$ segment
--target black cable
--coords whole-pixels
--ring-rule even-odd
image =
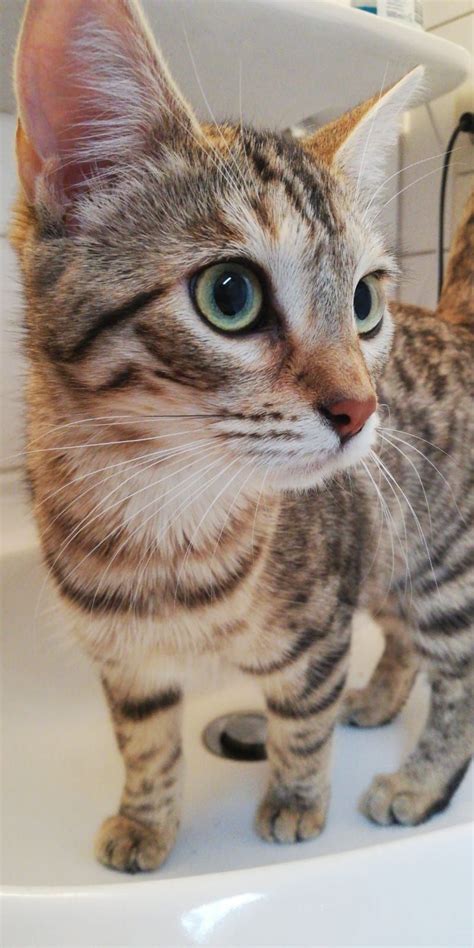
[[[462,132],[474,133],[474,113],[466,112],[461,115],[457,126],[450,137],[444,158],[440,193],[439,216],[438,247],[438,301],[441,295],[444,276],[444,220],[446,187],[450,158],[458,135]]]

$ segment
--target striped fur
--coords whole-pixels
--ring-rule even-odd
[[[386,303],[381,330],[369,340],[357,337],[353,317],[353,289],[364,275],[372,273],[386,299],[395,266],[376,227],[377,212],[366,194],[363,140],[376,114],[372,147],[382,153],[395,133],[393,118],[412,94],[413,76],[308,142],[292,143],[275,134],[230,126],[199,126],[174,87],[131,0],[68,0],[56,21],[56,0],[30,0],[17,58],[19,112],[18,160],[22,187],[11,234],[21,262],[26,303],[28,473],[46,562],[72,630],[99,670],[127,772],[119,813],[105,822],[96,840],[96,854],[103,863],[125,871],[152,869],[166,859],[179,824],[181,754],[180,715],[186,672],[199,656],[216,655],[261,683],[268,704],[270,784],[256,821],[262,837],[287,843],[319,834],[328,808],[331,737],[339,715],[352,724],[373,726],[391,720],[406,699],[419,665],[426,665],[433,686],[430,716],[418,746],[394,776],[376,778],[362,805],[376,822],[417,823],[447,803],[467,766],[472,744],[472,552],[467,542],[472,500],[470,443],[472,374],[472,324]],[[233,338],[214,331],[195,312],[188,281],[202,267],[225,258],[249,261],[265,287],[265,331]],[[386,650],[369,688],[344,695],[353,611],[361,604],[380,612],[386,635]],[[343,444],[321,409],[344,396],[365,400],[376,390],[380,407],[355,437]],[[71,70],[59,104],[50,78],[66,56]],[[43,70],[34,30],[46,30],[50,70]],[[465,273],[450,269],[450,292],[464,294]],[[63,126],[66,97],[81,126]],[[38,76],[41,80],[36,100],[27,94]]]

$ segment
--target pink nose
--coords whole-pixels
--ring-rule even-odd
[[[320,410],[324,417],[328,420],[339,435],[342,441],[346,441],[351,437],[360,432],[367,420],[376,408],[376,395],[372,395],[365,400],[348,399],[344,399],[321,407]]]

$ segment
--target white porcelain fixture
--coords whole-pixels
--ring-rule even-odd
[[[215,116],[239,119],[241,110],[246,121],[271,127],[284,128],[320,110],[346,108],[371,95],[383,85],[389,84],[420,63],[426,66],[426,85],[420,101],[435,98],[460,84],[468,75],[470,57],[460,46],[401,23],[325,0],[142,0],[146,14],[179,86],[202,117],[209,120],[206,98]],[[6,53],[2,69],[3,89],[0,93],[1,111],[15,111],[10,79],[10,55],[14,47],[23,4],[20,0],[2,0],[2,29]]]
[[[415,741],[426,715],[427,691],[421,679],[397,723],[369,731],[340,728],[336,739],[332,803],[327,828],[318,840],[294,846],[272,846],[257,839],[252,828],[253,812],[266,780],[266,763],[243,763],[214,757],[202,746],[201,733],[208,721],[225,712],[262,705],[258,691],[242,679],[188,698],[185,719],[186,787],[182,829],[175,849],[163,869],[146,876],[125,877],[97,865],[92,854],[92,837],[102,818],[114,811],[121,790],[122,768],[99,683],[84,657],[62,634],[60,618],[45,587],[36,541],[13,477],[4,487],[3,612],[3,769],[2,782],[3,942],[6,948],[72,948],[76,946],[125,946],[135,948],[195,945],[230,946],[448,946],[469,946],[471,934],[471,861],[472,775],[465,779],[447,811],[417,829],[373,827],[357,811],[357,799],[376,772],[392,770]],[[358,619],[352,678],[360,682],[366,677],[380,649],[380,637],[368,618]]]
[[[144,0],[144,7],[178,84],[202,116],[209,119],[205,98],[216,116],[239,118],[241,110],[246,121],[271,127],[283,128],[320,110],[332,109],[337,113],[361,101],[421,63],[426,66],[426,84],[419,101],[432,99],[460,84],[468,76],[470,57],[461,47],[412,27],[358,10],[340,6],[326,0],[161,0]]]

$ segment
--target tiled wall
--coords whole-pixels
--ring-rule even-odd
[[[440,170],[446,145],[461,113],[467,110],[474,110],[474,76],[457,90],[413,111],[407,116],[401,141],[400,155],[402,168],[416,162],[421,162],[400,174],[399,233],[399,251],[401,255],[402,275],[400,298],[404,301],[430,307],[436,304],[437,272],[438,207],[441,174]],[[425,0],[424,9],[426,26],[433,34],[455,42],[473,52],[474,24],[474,0]],[[474,147],[468,136],[464,134],[458,137],[452,157],[446,208],[445,249],[449,248],[452,233],[469,192],[474,186]],[[417,179],[426,175],[424,179],[414,184]]]

